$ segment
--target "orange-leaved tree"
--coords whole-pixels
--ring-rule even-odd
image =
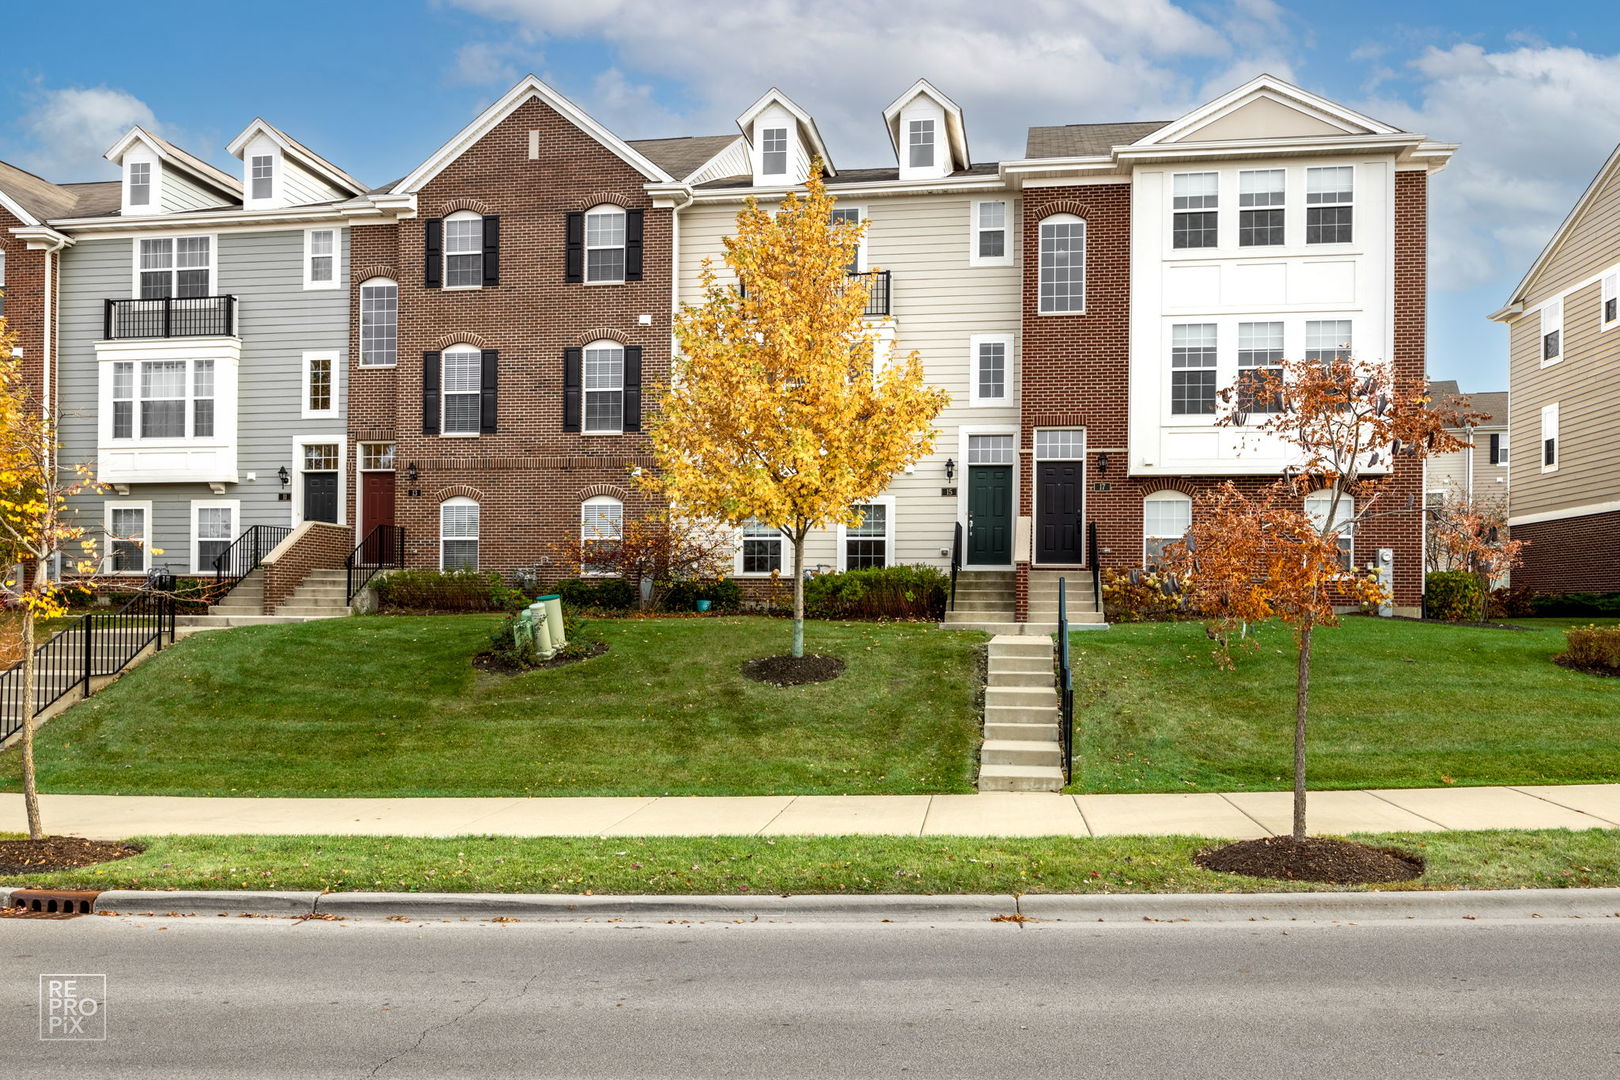
[[[604,539],[571,535],[552,549],[561,563],[597,574],[605,574],[638,583],[644,609],[658,610],[674,584],[681,581],[717,581],[730,571],[733,561],[733,544],[729,535],[707,523],[684,518],[665,510],[623,523],[618,538]]]
[[[835,200],[827,191],[814,162],[803,193],[789,193],[775,213],[750,200],[738,216],[735,236],[726,238],[724,260],[741,289],[706,262],[702,274],[703,300],[682,310],[676,322],[677,354],[650,433],[658,468],[644,473],[641,481],[684,514],[738,527],[751,521],[780,530],[794,550],[793,657],[804,656],[803,556],[806,536],[814,529],[861,523],[857,506],[878,496],[896,475],[932,450],[935,419],[948,402],[946,391],[927,385],[917,353],[877,362],[875,335],[863,316],[868,290],[848,270],[865,224],[830,219]]]
[[[1501,577],[1520,565],[1528,541],[1511,539],[1507,522],[1507,504],[1504,498],[1473,496],[1457,491],[1447,491],[1439,501],[1427,509],[1426,555],[1427,569],[1435,571],[1460,571],[1474,574],[1478,580],[1480,596],[1479,619],[1483,623],[1489,614],[1491,581]]]

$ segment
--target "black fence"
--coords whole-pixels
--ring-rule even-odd
[[[352,603],[354,598],[380,570],[404,566],[405,540],[405,528],[395,525],[381,525],[374,528],[345,559],[347,582],[347,602]]]
[[[88,696],[91,678],[116,674],[149,645],[155,643],[158,649],[175,638],[175,598],[168,593],[142,592],[115,612],[86,614],[35,649],[35,687],[33,715],[37,715],[78,687]],[[0,674],[0,741],[11,736],[22,728],[25,716],[22,662]]]
[[[1095,521],[1090,521],[1087,527],[1087,557],[1092,579],[1095,610],[1099,613],[1104,612],[1104,607],[1100,565],[1098,549],[1097,528]]]
[[[1059,577],[1058,586],[1058,618],[1057,631],[1059,664],[1058,679],[1058,689],[1060,701],[1060,741],[1061,763],[1065,784],[1070,782],[1072,775],[1074,707],[1071,649],[1066,604],[1066,578]]]
[[[955,523],[951,561],[951,586],[950,609],[955,610],[956,593],[958,576],[963,561],[964,533],[962,523]]]
[[[104,340],[215,336],[233,336],[235,332],[236,297],[231,295],[201,297],[105,300],[104,319]]]
[[[285,526],[266,526],[259,525],[249,527],[223,552],[213,560],[216,585],[230,582],[232,586],[259,566],[264,558],[292,533],[292,528]],[[227,588],[219,596],[229,593]]]
[[[850,277],[859,279],[867,291],[867,301],[863,312],[864,316],[887,316],[891,314],[891,279],[889,270],[851,274]]]

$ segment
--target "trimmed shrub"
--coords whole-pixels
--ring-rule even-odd
[[[1570,666],[1591,670],[1600,670],[1620,675],[1620,626],[1585,626],[1566,629],[1567,650],[1563,658]]]
[[[1102,575],[1103,600],[1106,616],[1110,622],[1177,621],[1194,617],[1184,591],[1173,575],[1152,570],[1132,569],[1128,570],[1103,570]]]
[[[938,621],[943,618],[949,587],[949,576],[934,567],[919,565],[899,565],[814,576],[805,581],[805,607],[807,617],[829,619]]]
[[[1505,619],[1531,617],[1537,614],[1536,607],[1537,594],[1525,587],[1517,586],[1509,586],[1492,590],[1490,596],[1490,614],[1492,618]]]
[[[375,588],[379,611],[442,612],[467,612],[510,611],[524,606],[527,601],[522,592],[507,587],[499,573],[468,570],[448,571],[406,569],[393,571],[378,579]]]
[[[1478,620],[1481,610],[1481,586],[1476,575],[1463,571],[1438,571],[1427,574],[1423,599],[1425,617],[1432,620],[1457,622]]]
[[[597,579],[570,579],[559,582],[555,590],[562,600],[565,612],[570,609],[587,610],[605,613],[626,613],[636,610],[639,605],[639,593],[636,584],[617,577]]]
[[[728,613],[740,610],[743,598],[741,589],[735,580],[723,579],[718,581],[699,581],[677,582],[671,585],[662,602],[662,610],[669,612],[691,612],[695,610],[697,601],[706,599],[710,601],[711,611]]]
[[[1531,602],[1534,615],[1559,617],[1620,616],[1620,593],[1582,593],[1544,594],[1535,595]]]

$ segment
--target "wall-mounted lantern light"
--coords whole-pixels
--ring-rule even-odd
[[[948,458],[944,464],[945,477],[948,482],[954,479],[956,468],[956,464],[952,458]]]
[[[1099,454],[1097,460],[1097,469],[1099,474],[1106,473],[1109,462],[1109,454],[1105,452]]]
[[[290,474],[285,464],[278,469],[277,475],[281,486],[284,490],[290,486]]]

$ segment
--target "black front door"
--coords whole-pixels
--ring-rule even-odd
[[[1083,476],[1084,467],[1082,461],[1044,461],[1037,463],[1035,559],[1037,563],[1058,564],[1080,564],[1083,560],[1081,519]]]
[[[1012,540],[1012,467],[1007,465],[974,465],[969,468],[967,565],[1006,565],[1011,561]]]
[[[304,472],[303,520],[308,521],[322,521],[336,523],[338,519],[338,474],[334,472]]]

